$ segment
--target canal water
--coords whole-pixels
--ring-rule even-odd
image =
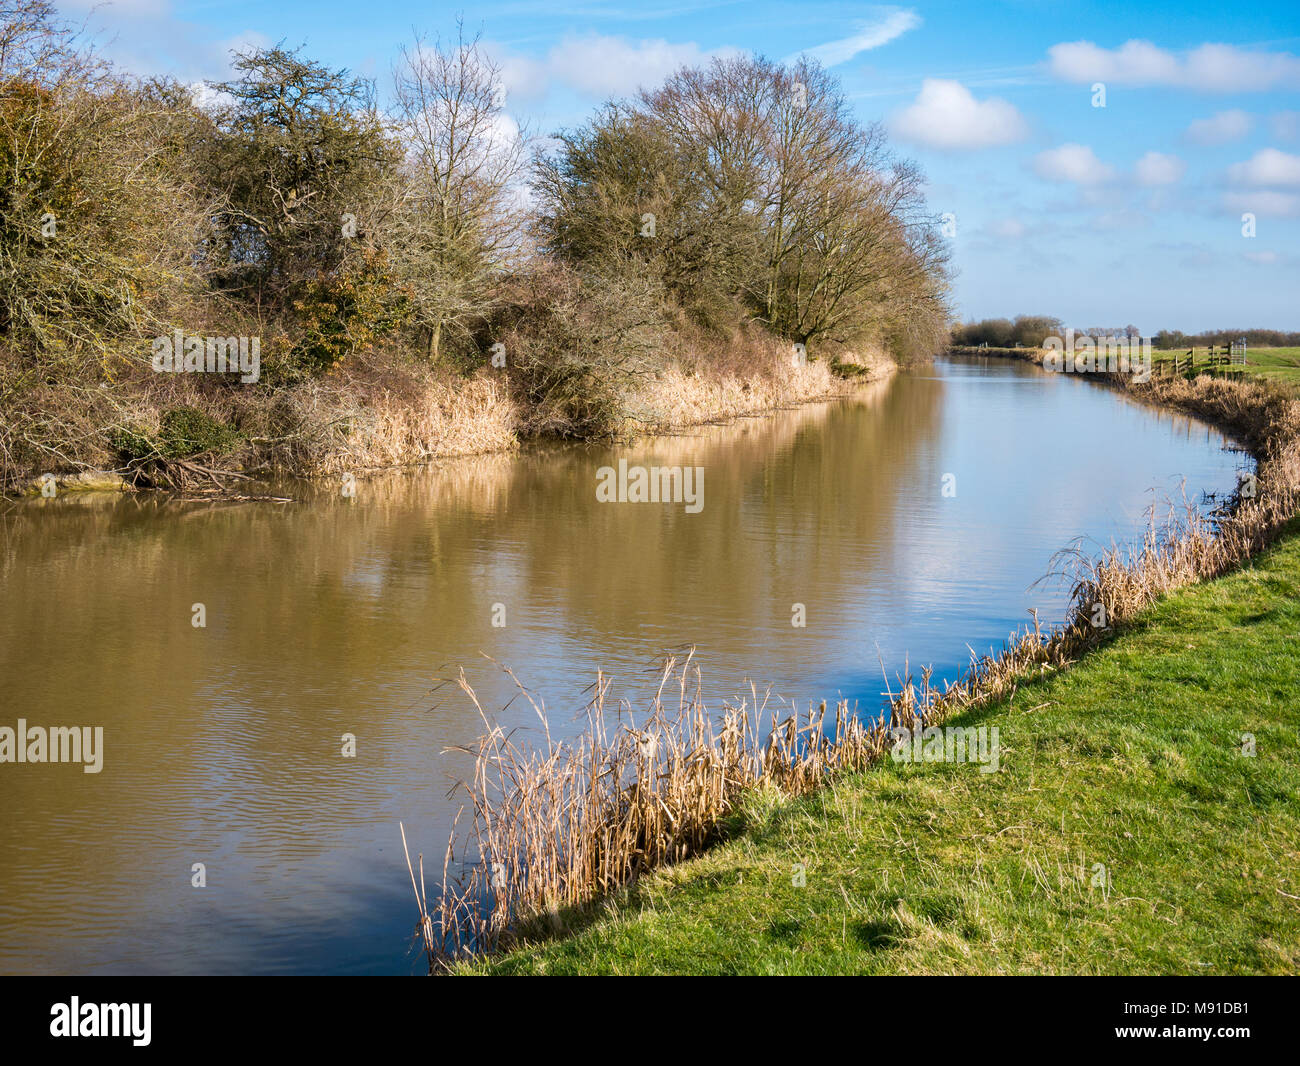
[[[1140,537],[1151,504],[1230,492],[1250,461],[1207,425],[1136,404],[1114,391],[1014,362],[962,359],[901,373],[852,397],[617,448],[547,447],[358,480],[354,497],[334,483],[277,485],[294,503],[185,503],[147,496],[20,501],[0,516],[0,725],[103,727],[102,769],[91,775],[70,764],[0,764],[0,971],[8,973],[416,973],[423,965],[410,943],[415,913],[397,825],[438,871],[467,758],[449,748],[472,743],[485,724],[462,691],[439,681],[464,671],[491,720],[528,736],[538,721],[503,667],[546,704],[553,734],[571,729],[598,669],[614,677],[613,694],[639,699],[665,651],[694,645],[706,693],[717,706],[755,683],[776,702],[847,698],[872,711],[909,662],[951,677],[975,651],[996,647],[1037,608],[1046,622],[1062,618],[1068,588],[1047,575],[1055,552],[1080,538],[1087,551]],[[700,471],[695,502],[600,502],[596,488],[619,464]]]

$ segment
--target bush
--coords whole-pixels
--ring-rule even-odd
[[[223,455],[232,452],[242,438],[238,431],[195,408],[182,406],[168,410],[162,415],[160,429],[156,436],[134,424],[117,427],[109,432],[109,443],[117,457],[125,465],[138,467],[161,460],[188,460],[201,455]]]
[[[19,349],[41,354],[49,366],[71,347],[99,348],[161,326],[170,306],[181,295],[192,249],[197,244],[202,215],[171,174],[171,160],[154,142],[153,120],[134,91],[121,84],[91,85],[76,83],[52,89],[27,81],[10,80],[0,86],[0,327],[0,336]]]
[[[524,281],[495,317],[506,351],[512,391],[528,414],[522,429],[527,433],[591,438],[616,435],[627,416],[626,397],[632,383],[661,364],[666,325],[663,313],[664,294],[652,281],[578,274],[566,268],[542,265]]]
[[[329,370],[349,354],[368,347],[400,326],[409,316],[409,301],[404,293],[395,288],[381,256],[367,252],[359,266],[329,276],[321,274],[303,286],[302,294],[293,305],[299,317],[300,338],[292,348],[292,363],[297,369],[311,373]]]
[[[158,443],[146,430],[132,424],[111,429],[108,434],[109,445],[118,461],[125,465],[136,465],[160,455]]]
[[[180,407],[165,412],[162,418],[159,437],[160,451],[163,456],[170,459],[188,459],[201,454],[223,455],[231,452],[240,440],[240,434],[234,429],[191,407]]]

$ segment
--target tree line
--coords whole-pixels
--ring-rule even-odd
[[[1216,346],[1232,344],[1244,338],[1249,347],[1291,347],[1300,346],[1300,332],[1255,328],[1218,329],[1189,334],[1178,330],[1161,330],[1153,336],[1153,345],[1159,349],[1185,349],[1200,346]]]
[[[1281,347],[1300,346],[1300,333],[1266,329],[1219,329],[1190,334],[1175,330],[1162,330],[1152,335],[1144,335],[1137,326],[1130,324],[1122,326],[1074,328],[1074,335],[1098,338],[1126,338],[1131,340],[1150,336],[1155,349],[1170,350],[1198,346],[1225,345],[1245,339],[1249,347]],[[1064,337],[1066,326],[1060,318],[1044,315],[1023,315],[1013,319],[993,318],[954,324],[950,333],[951,343],[958,346],[1021,347],[1041,347],[1047,337]]]
[[[760,57],[727,59],[680,70],[658,88],[603,105],[585,124],[544,140],[516,127],[506,112],[500,70],[477,39],[460,32],[447,44],[418,37],[400,52],[386,88],[281,45],[236,53],[229,81],[194,88],[168,78],[135,78],[103,61],[45,0],[0,0],[0,418],[9,429],[25,415],[23,442],[35,448],[33,404],[95,385],[111,396],[148,388],[148,340],[171,332],[260,337],[263,369],[255,385],[224,380],[203,387],[277,391],[331,374],[361,353],[467,375],[498,367],[540,428],[582,435],[602,432],[618,414],[620,389],[667,359],[666,335],[687,329],[709,356],[709,339],[753,327],[817,351],[877,343],[903,359],[932,352],[947,340],[946,249],[925,203],[920,171],[891,152],[879,125],[856,120],[836,79],[811,60],[786,67]]]

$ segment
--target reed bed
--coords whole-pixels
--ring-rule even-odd
[[[856,384],[886,378],[896,365],[882,349],[867,346],[860,351],[836,353],[839,358],[860,368],[858,381],[849,384],[832,371],[828,352],[815,361],[793,362],[792,346],[757,329],[737,330],[730,338],[711,337],[687,328],[675,335],[672,356],[657,374],[639,383],[627,400],[632,432],[657,433],[694,425],[746,416],[850,393]]]
[[[1211,516],[1187,506],[1152,515],[1142,542],[1089,557],[1077,545],[1058,554],[1057,569],[1073,581],[1065,624],[1044,629],[1035,612],[1031,626],[1011,635],[999,653],[975,655],[962,677],[938,689],[928,669],[904,680],[886,716],[865,718],[843,701],[829,711],[825,702],[804,712],[771,705],[757,690],[714,711],[707,706],[692,656],[666,659],[655,696],[638,716],[625,701],[608,701],[609,680],[598,676],[584,730],[573,740],[553,740],[543,708],[534,701],[546,738],[540,747],[520,743],[490,724],[462,672],[458,682],[483,716],[487,731],[476,746],[474,780],[466,784],[470,827],[462,838],[453,830],[434,897],[427,895],[422,855],[409,869],[420,915],[416,933],[434,973],[464,957],[501,951],[516,937],[561,928],[565,912],[588,905],[657,866],[681,861],[709,846],[747,790],[767,786],[793,797],[818,788],[835,774],[866,769],[888,751],[892,729],[938,724],[953,715],[1004,698],[1030,678],[1065,668],[1160,598],[1178,588],[1223,574],[1275,540],[1300,508],[1300,402],[1267,383],[1204,378],[1135,384],[1118,376],[1109,382],[1145,400],[1180,409],[1215,423],[1246,445],[1256,458],[1255,480]]]
[[[432,901],[428,897],[422,856],[408,865],[420,913],[417,933],[434,972],[465,956],[493,953],[529,923],[555,928],[564,914],[633,881],[644,871],[691,857],[713,842],[743,793],[763,783],[788,796],[816,789],[830,774],[869,767],[887,746],[890,722],[864,719],[843,700],[830,712],[826,703],[785,714],[756,690],[716,711],[707,705],[692,653],[665,659],[655,695],[638,715],[626,701],[610,702],[608,678],[599,675],[586,710],[586,727],[574,740],[553,740],[544,708],[520,686],[539,717],[545,740],[539,747],[521,744],[490,723],[462,671],[457,681],[488,724],[476,747],[474,780],[465,784],[472,825],[462,843],[453,830],[444,859],[441,884]]]
[[[418,464],[432,459],[470,456],[507,450],[516,446],[519,414],[504,385],[485,372],[466,379],[428,368],[387,363],[376,357],[373,365],[359,364],[287,390],[273,411],[248,411],[248,424],[267,423],[262,433],[271,443],[263,449],[272,468],[317,476]]]

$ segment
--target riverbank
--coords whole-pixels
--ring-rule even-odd
[[[1227,430],[1252,451],[1258,462],[1256,473],[1232,504],[1231,512],[1212,524],[1193,515],[1166,528],[1153,528],[1143,543],[1130,550],[1114,549],[1095,560],[1077,559],[1074,602],[1067,625],[1047,635],[1037,630],[1013,635],[1004,653],[975,662],[966,677],[939,693],[924,674],[918,687],[909,682],[894,703],[892,726],[938,725],[954,717],[996,708],[1028,684],[1056,674],[1143,623],[1146,613],[1162,598],[1199,581],[1221,577],[1275,541],[1296,513],[1300,492],[1300,411],[1295,400],[1275,387],[1256,382],[1204,378],[1140,383],[1112,374],[1104,379],[1139,399],[1192,413]],[[839,726],[845,708],[836,708],[836,724],[834,739],[810,752],[800,751],[793,738],[806,731],[808,736],[822,736],[820,719],[802,725],[796,718],[774,725],[771,736],[782,741],[755,761],[732,755],[733,769],[723,757],[718,787],[723,812],[745,809],[756,793],[789,797],[818,790],[830,775],[880,761],[889,744],[883,724],[865,736]],[[675,843],[681,856],[696,851],[709,834],[696,832],[693,841]],[[617,803],[603,816],[621,824],[627,812]],[[592,892],[576,910],[585,910],[599,894]],[[732,781],[739,777],[744,787],[728,794]],[[641,769],[636,770],[635,789],[643,787]],[[522,914],[537,902],[523,898]],[[757,754],[766,742],[760,740],[753,745]],[[564,884],[565,889],[573,899],[573,884]],[[1033,359],[1029,351],[1015,357]],[[524,923],[524,938],[533,930]],[[626,870],[640,869],[635,861]]]
[[[405,361],[376,357],[348,362],[328,376],[269,394],[228,390],[216,396],[182,381],[119,383],[116,391],[88,392],[74,421],[86,428],[75,461],[11,473],[10,494],[39,496],[50,473],[56,493],[185,487],[188,479],[167,479],[167,473],[201,460],[200,471],[217,467],[240,479],[281,476],[315,478],[368,474],[440,460],[506,452],[533,438],[529,405],[511,385],[508,371],[481,370],[465,378]],[[786,345],[762,333],[720,346],[701,359],[681,351],[655,372],[625,386],[619,401],[625,414],[613,433],[621,439],[655,435],[844,395],[865,384],[885,379],[897,369],[892,359],[876,348],[829,359],[795,360]],[[124,434],[147,443],[150,459],[113,450]],[[194,412],[179,435],[168,427],[177,412]]]
[[[799,800],[784,800],[771,791],[751,793],[733,816],[729,840],[700,857],[655,873],[622,894],[569,918],[568,935],[519,946],[507,955],[458,970],[481,973],[875,973],[1295,973],[1300,967],[1300,678],[1300,525],[1293,523],[1283,541],[1233,574],[1171,595],[1065,673],[1021,682],[1013,696],[949,722],[1000,730],[1000,772],[946,762],[897,763],[890,759]]]
[[[407,363],[357,360],[321,381],[305,382],[274,395],[226,393],[215,403],[210,394],[177,394],[183,383],[168,382],[162,391],[143,391],[128,402],[116,393],[87,395],[92,407],[78,417],[87,425],[97,421],[108,428],[87,434],[76,465],[10,472],[10,494],[39,495],[50,472],[57,494],[130,490],[136,487],[183,487],[157,478],[157,468],[203,446],[188,457],[244,477],[334,477],[346,472],[357,476],[448,459],[510,451],[538,434],[528,433],[529,410],[505,374],[483,370],[464,378]],[[681,356],[626,388],[620,401],[626,412],[614,434],[623,439],[653,435],[833,398],[889,376],[898,368],[881,350],[854,351],[832,360],[793,360],[786,345],[752,337],[749,351],[711,352],[710,360]],[[214,456],[203,439],[187,439],[172,448],[168,436],[169,412],[195,411],[206,426],[238,428],[226,437],[225,456]],[[140,460],[111,451],[124,426],[133,426],[158,454],[146,478],[136,477]]]

